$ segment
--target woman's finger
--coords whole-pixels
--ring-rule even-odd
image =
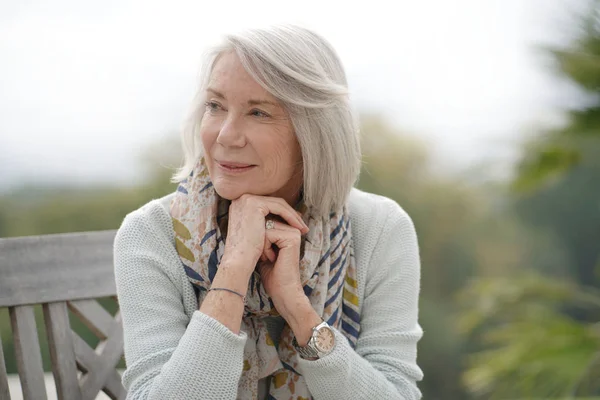
[[[274,250],[273,250],[271,241],[267,238],[266,234],[264,240],[264,245],[263,256],[271,262],[274,263],[276,259],[276,255]]]
[[[266,229],[263,255],[273,263],[277,257],[275,252],[273,249],[273,244],[280,248],[293,244],[298,238],[298,244],[301,233],[298,229],[281,222],[273,221],[273,229]]]
[[[287,248],[295,246],[299,247],[301,239],[300,235],[300,231],[296,229],[294,231],[270,229],[266,231],[265,236],[266,241],[270,244],[268,248],[272,249],[272,245],[276,245],[280,249]]]
[[[308,232],[308,227],[293,208],[282,199],[273,197],[263,196],[261,198],[265,206],[267,212],[264,217],[270,213],[275,214],[279,216],[285,220],[288,224],[300,230],[301,232],[306,233]]]
[[[273,228],[271,229],[274,229],[286,231],[295,232],[299,231],[299,229],[289,225],[285,223],[279,222],[281,221],[272,220],[273,222]]]

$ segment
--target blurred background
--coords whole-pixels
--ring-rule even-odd
[[[124,216],[146,202],[175,190],[168,178],[180,161],[179,129],[196,86],[201,53],[224,32],[286,21],[313,28],[331,41],[345,64],[354,103],[362,118],[364,165],[358,188],[394,198],[412,217],[418,231],[422,262],[421,322],[426,333],[419,345],[419,363],[426,376],[420,387],[426,399],[600,399],[600,2],[592,0],[496,0],[327,2],[323,1],[273,2],[113,1],[0,1],[0,237],[7,237],[118,228]],[[8,312],[0,309],[0,329],[9,372],[16,373]],[[45,367],[50,369],[44,333],[40,330]]]

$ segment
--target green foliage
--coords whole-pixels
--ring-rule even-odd
[[[452,299],[471,277],[488,271],[515,270],[540,247],[542,241],[524,230],[504,208],[492,207],[492,200],[497,198],[498,193],[467,185],[458,179],[434,173],[427,148],[417,141],[405,136],[376,116],[362,117],[363,151],[363,166],[359,186],[363,190],[384,195],[397,201],[413,219],[418,233],[422,265],[420,318],[425,334],[419,345],[418,360],[426,378],[420,387],[426,399],[466,399],[470,397],[460,385],[462,370],[467,361],[466,355],[474,347],[460,332],[455,323],[460,309]]]
[[[528,157],[524,159],[520,167],[519,175],[513,185],[516,190],[523,192],[532,190],[540,187],[541,182],[552,183],[552,180],[561,178],[565,172],[569,171],[581,161],[581,155],[579,150],[551,143],[543,145],[538,149],[532,150]]]
[[[600,388],[600,326],[595,323],[583,323],[572,318],[566,310],[573,307],[587,309],[600,310],[600,293],[596,288],[580,287],[573,283],[546,278],[536,274],[525,274],[515,277],[475,280],[460,295],[465,312],[459,324],[464,333],[474,333],[484,348],[470,357],[470,366],[464,374],[465,385],[474,393],[485,398],[527,398],[531,396],[543,396],[547,398],[596,394]]]
[[[547,233],[553,242],[564,250],[564,273],[558,278],[558,271],[544,275],[533,271],[542,271],[540,264],[522,264],[530,271],[516,274],[490,275],[476,278],[459,296],[463,309],[460,325],[461,332],[480,347],[469,358],[463,381],[475,397],[488,399],[561,398],[575,399],[600,394],[600,284],[597,271],[600,260],[600,184],[600,23],[598,1],[593,1],[589,12],[582,17],[581,34],[568,49],[552,51],[560,76],[575,85],[581,94],[579,107],[567,111],[566,124],[527,144],[513,184],[514,208],[521,220],[533,229]]]
[[[578,282],[589,284],[600,284],[593,270],[600,260],[600,248],[596,245],[600,239],[600,209],[599,205],[600,189],[600,93],[600,2],[592,1],[581,17],[579,34],[568,48],[552,51],[561,78],[569,81],[579,89],[581,96],[578,107],[566,111],[568,123],[527,145],[513,187],[518,190],[515,195],[515,208],[524,221],[536,226],[548,229],[564,244],[568,254],[567,262],[575,267],[573,275]]]
[[[528,149],[518,169],[518,174],[514,184],[515,189],[522,191],[531,190],[555,180],[586,159],[584,149],[591,145],[596,145],[600,140],[600,35],[599,1],[592,1],[581,17],[581,26],[580,33],[566,49],[550,49],[549,51],[557,67],[557,73],[559,77],[572,83],[582,94],[580,104],[576,107],[566,111],[567,123],[561,128],[553,131]],[[598,157],[598,153],[592,154],[587,153],[587,157]]]

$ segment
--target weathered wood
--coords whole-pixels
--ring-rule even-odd
[[[77,356],[79,368],[86,372],[92,371],[96,368],[98,355],[80,337],[75,335],[74,340]],[[125,399],[126,395],[126,391],[122,384],[121,377],[117,370],[113,369],[109,374],[103,387],[108,395],[112,398]]]
[[[104,388],[106,393],[112,398],[124,399],[126,396],[126,392],[121,382],[121,377],[115,367],[122,355],[122,335],[118,337],[111,336],[101,350],[105,350],[100,353],[98,349],[95,351],[88,346],[86,342],[73,332],[73,340],[77,361],[79,368],[87,373],[82,379],[82,391],[84,399],[95,399],[98,392]],[[121,325],[115,324],[115,328]]]
[[[125,400],[127,396],[127,392],[122,383],[122,378],[118,371],[114,370],[116,371],[110,373],[107,379],[103,388],[104,392],[113,400]]]
[[[7,376],[7,372],[5,364],[5,356],[4,358],[2,340],[0,335],[0,399],[10,400],[10,395]]]
[[[79,369],[85,374],[90,373],[96,365],[96,360],[98,356],[90,346],[80,337],[74,332],[72,332],[72,338],[76,360],[77,365]]]
[[[97,360],[98,364],[82,381],[82,392],[85,398],[93,399],[95,395],[105,386],[108,376],[114,371],[116,366],[123,354],[124,343],[123,342],[123,333],[120,312],[115,317],[115,321],[109,332],[107,340],[100,343],[94,352],[101,355]]]
[[[57,395],[59,399],[70,400],[79,400],[82,398],[77,375],[77,369],[75,361],[75,355],[73,347],[71,330],[69,320],[68,310],[65,302],[43,304],[44,315],[49,345],[53,373],[56,386]]]
[[[24,399],[46,399],[46,395],[41,356],[33,310],[33,304],[42,304],[47,332],[54,376],[59,399],[95,399],[101,389],[113,399],[126,399],[126,392],[116,367],[123,354],[123,335],[120,314],[114,317],[94,300],[103,297],[116,297],[112,254],[115,231],[95,232],[0,239],[0,307],[9,307],[17,361]],[[94,350],[72,331],[69,322],[69,309],[92,331],[102,340],[99,346]],[[0,399],[9,399],[8,385],[0,340]],[[78,369],[84,372],[79,377]]]
[[[20,306],[9,308],[9,312],[13,331],[13,336],[17,366],[20,378],[23,396],[24,400],[38,400],[47,398],[42,363],[40,347],[38,339],[33,306]]]
[[[96,300],[90,299],[86,300],[69,301],[69,309],[82,320],[82,321],[99,339],[104,340],[108,337],[109,332],[114,322],[113,316],[100,305]]]
[[[116,231],[107,231],[50,235],[0,239],[0,307],[106,297],[116,295],[113,268],[113,242]]]

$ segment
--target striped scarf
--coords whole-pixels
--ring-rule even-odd
[[[316,218],[301,202],[297,208],[301,213],[310,230],[303,240],[299,265],[304,291],[317,313],[332,326],[340,330],[354,349],[360,328],[359,308],[355,261],[353,251],[349,217],[346,207],[330,214],[329,218]],[[215,191],[203,158],[198,163],[188,178],[180,183],[170,209],[175,235],[175,244],[187,276],[198,294],[199,305],[204,298],[218,269],[224,250],[229,202],[220,198]],[[306,382],[298,370],[298,355],[292,344],[293,333],[286,323],[277,347],[270,336],[263,317],[279,315],[261,283],[260,276],[255,270],[250,280],[241,328],[248,336],[244,350],[243,370],[238,386],[238,398],[257,400],[258,380],[272,375],[268,399],[311,399]]]

